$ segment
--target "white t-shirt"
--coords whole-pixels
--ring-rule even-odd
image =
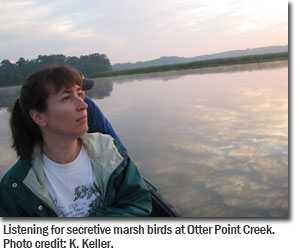
[[[101,198],[101,191],[98,186],[93,173],[90,158],[83,145],[79,154],[75,160],[67,164],[59,164],[51,160],[45,155],[43,153],[44,168],[46,179],[46,186],[52,198],[57,209],[58,217],[87,217],[90,211],[97,206],[97,200]]]

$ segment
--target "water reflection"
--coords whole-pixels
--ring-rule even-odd
[[[109,78],[97,78],[99,79],[94,79],[95,83],[93,88],[88,92],[88,96],[92,98],[102,99],[110,96],[112,91],[113,91],[113,79]]]
[[[15,100],[19,97],[20,87],[21,86],[15,86],[13,87],[8,87],[0,88],[0,111],[1,109],[1,108],[10,110]]]
[[[228,73],[244,71],[263,70],[280,68],[289,66],[287,61],[277,61],[272,63],[248,64],[242,65],[222,66],[209,68],[205,68],[185,70],[174,71],[168,72],[160,72],[145,74],[133,75],[114,77],[110,77],[100,78],[94,79],[95,83],[93,89],[89,91],[88,95],[92,98],[103,99],[110,96],[113,90],[113,83],[118,84],[132,82],[138,82],[146,80],[155,79],[162,81],[170,81],[175,80],[188,75],[210,74],[221,73]],[[0,108],[5,108],[10,109],[14,101],[19,96],[20,86],[14,86],[12,87],[6,87],[0,88]]]
[[[172,73],[166,72],[161,75],[164,81],[156,74],[98,79],[93,90],[89,93],[107,116],[126,145],[132,157],[144,175],[159,187],[168,200],[186,217],[288,217],[288,81],[287,62],[276,62],[271,64],[247,65],[228,68],[210,69],[207,73],[203,69]],[[7,154],[8,150],[1,145],[1,171],[8,168],[3,165],[5,158],[11,160],[12,155]],[[5,126],[1,124],[1,141],[9,141]],[[1,111],[0,116],[1,121],[9,119],[7,112]],[[217,70],[218,74],[212,71]]]
[[[134,159],[148,178],[161,187],[164,194],[185,216],[226,217],[234,216],[249,217],[283,217],[288,215],[288,82],[287,67],[280,68],[258,70],[230,72],[215,74],[195,74],[187,75],[162,83],[156,79],[145,79],[141,81],[130,81],[130,84],[114,86],[114,92],[110,100],[98,101],[119,131]]]

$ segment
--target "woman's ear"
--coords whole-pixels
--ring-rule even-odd
[[[29,112],[30,116],[35,123],[39,126],[43,128],[44,126],[45,128],[46,124],[45,117],[43,112],[40,112],[34,109],[33,109],[29,110]]]

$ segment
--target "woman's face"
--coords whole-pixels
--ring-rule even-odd
[[[79,85],[75,85],[67,89],[68,88],[64,88],[57,93],[52,92],[49,96],[47,100],[47,111],[43,114],[45,123],[44,129],[49,133],[54,135],[71,136],[78,137],[87,132],[88,128],[87,119],[87,105],[84,101],[84,95]]]

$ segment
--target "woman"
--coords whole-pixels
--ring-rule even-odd
[[[89,128],[87,121],[87,105],[83,100],[84,96],[81,89],[83,80],[75,70],[66,66],[54,66],[39,70],[28,78],[22,86],[20,97],[13,106],[10,122],[13,139],[13,146],[17,153],[19,160],[2,179],[0,189],[0,211],[2,216],[48,216],[71,217],[102,216],[150,216],[152,206],[149,192],[135,165],[112,137],[98,132],[95,127]]]

